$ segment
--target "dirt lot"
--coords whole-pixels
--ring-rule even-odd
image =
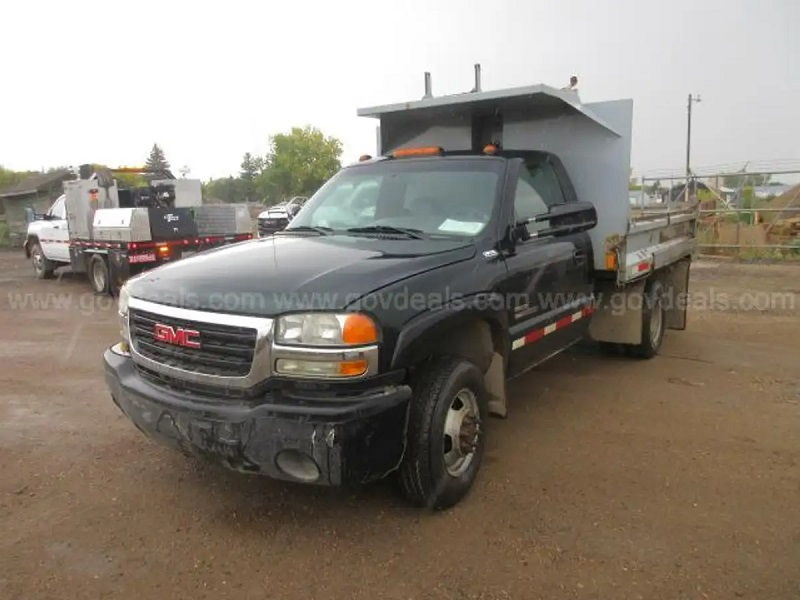
[[[693,307],[687,332],[668,332],[662,356],[648,362],[605,356],[586,348],[567,353],[512,383],[511,418],[491,421],[489,452],[475,489],[462,504],[445,513],[425,513],[404,505],[387,482],[354,492],[307,487],[226,472],[163,449],[141,436],[111,403],[103,383],[100,354],[118,335],[112,304],[89,293],[88,283],[74,276],[46,282],[35,281],[27,263],[15,252],[0,252],[0,598],[431,598],[799,598],[800,582],[800,267],[697,263],[693,271]]]

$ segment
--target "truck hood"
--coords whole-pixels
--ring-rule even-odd
[[[362,296],[403,279],[473,257],[475,253],[475,246],[469,240],[398,240],[332,235],[319,237],[303,236],[276,236],[242,243],[202,253],[147,272],[129,281],[128,287],[131,297],[158,303],[199,310],[270,317],[284,312],[302,310],[341,310]]]

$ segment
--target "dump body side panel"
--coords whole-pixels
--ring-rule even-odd
[[[594,252],[594,266],[596,270],[605,270],[604,256],[607,249],[627,234],[630,210],[628,198],[632,111],[632,100],[619,100],[584,105],[614,127],[616,134],[580,113],[566,114],[540,119],[532,119],[530,114],[522,111],[509,113],[504,115],[503,143],[506,150],[538,150],[552,152],[560,158],[568,172],[579,199],[593,203],[597,209],[598,225],[589,232]]]

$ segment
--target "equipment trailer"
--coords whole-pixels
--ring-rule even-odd
[[[488,414],[507,415],[506,381],[589,336],[612,348],[645,358],[657,354],[666,328],[684,329],[689,266],[694,246],[695,208],[684,202],[633,213],[628,198],[632,101],[581,104],[574,93],[541,85],[491,92],[477,92],[359,110],[360,115],[380,119],[379,156],[342,169],[311,198],[282,232],[136,277],[121,290],[119,307],[123,339],[104,353],[106,376],[113,400],[141,431],[164,443],[216,459],[232,469],[295,481],[328,485],[361,484],[397,472],[403,494],[419,505],[442,509],[459,501],[472,486],[485,448]]]
[[[63,183],[65,193],[59,197],[45,215],[32,216],[24,246],[26,254],[32,261],[37,278],[50,278],[57,267],[70,266],[74,273],[87,273],[94,290],[99,293],[115,292],[129,277],[150,268],[179,259],[184,255],[252,238],[251,223],[246,207],[235,205],[202,205],[199,180],[174,179],[170,172],[149,173],[143,168],[109,169],[82,165],[80,179]],[[146,185],[126,188],[118,185],[113,176],[121,174],[151,178]]]

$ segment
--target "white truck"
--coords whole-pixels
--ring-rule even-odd
[[[80,179],[64,182],[64,192],[44,215],[29,214],[29,223],[24,248],[39,279],[51,278],[57,268],[68,266],[76,273],[87,273],[94,290],[99,293],[114,293],[127,278],[139,272],[205,249],[252,238],[252,225],[246,205],[202,205],[200,180],[176,179],[169,172],[151,173],[143,168],[106,169],[82,165]],[[122,173],[146,177],[147,184],[126,187],[119,184],[113,175]]]
[[[258,233],[259,237],[265,237],[273,234],[277,231],[283,230],[288,225],[291,220],[299,211],[308,198],[301,196],[296,196],[287,201],[270,207],[258,215]]]

